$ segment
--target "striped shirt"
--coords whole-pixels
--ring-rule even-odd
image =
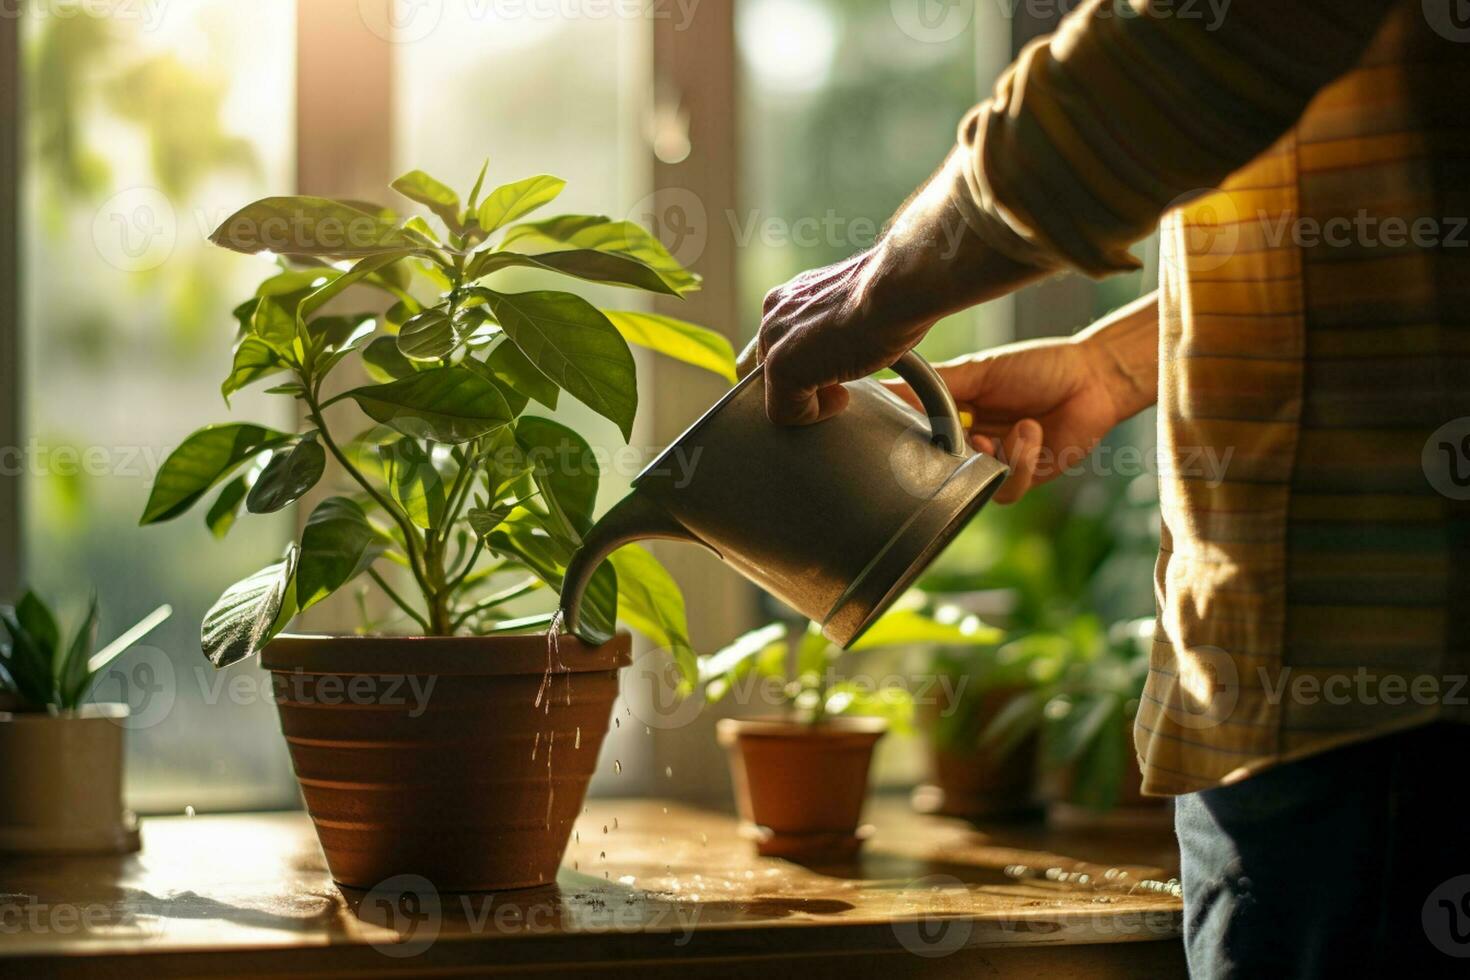
[[[1231,782],[1280,762],[1433,720],[1470,721],[1470,229],[1470,23],[1454,0],[1197,0],[1090,0],[1023,52],[961,126],[952,193],[974,228],[998,251],[1038,265],[1101,275],[1136,267],[1127,247],[1158,228],[1161,232],[1159,433],[1162,540],[1156,575],[1158,626],[1135,733],[1147,793],[1176,794]]]

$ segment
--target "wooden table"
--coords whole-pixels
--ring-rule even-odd
[[[593,801],[581,819],[556,886],[501,894],[439,895],[412,879],[365,893],[337,888],[328,877],[307,817],[299,813],[156,818],[143,822],[144,851],[126,858],[0,859],[0,977],[75,976],[537,975],[660,978],[677,976],[856,977],[875,976],[1183,976],[1178,898],[1126,887],[1126,883],[1174,874],[1173,840],[1166,835],[1062,835],[1037,826],[975,828],[958,821],[915,815],[902,801],[878,801],[869,810],[875,832],[857,865],[817,870],[757,857],[731,817],[655,801]],[[1115,884],[1100,888],[1015,878],[1003,869],[1016,864],[1087,872]]]

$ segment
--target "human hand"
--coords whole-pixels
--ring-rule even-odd
[[[1131,414],[1120,397],[1109,360],[1099,347],[1071,338],[1025,342],[1004,346],[936,366],[962,412],[970,414],[969,435],[973,446],[1006,462],[1012,472],[994,498],[998,503],[1011,503],[1021,498],[1031,487],[1050,481],[1081,462],[1116,424]],[[919,408],[915,395],[901,382],[888,382],[892,390]]]

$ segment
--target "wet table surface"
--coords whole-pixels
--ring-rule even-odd
[[[782,976],[1182,976],[1179,899],[1136,883],[1170,878],[1177,870],[1174,842],[1167,832],[1060,832],[1037,825],[986,825],[918,815],[900,800],[877,800],[866,814],[874,830],[861,858],[851,865],[817,869],[758,857],[730,816],[657,801],[592,801],[580,820],[556,886],[495,894],[436,894],[421,881],[399,880],[367,893],[335,886],[326,871],[308,819],[300,813],[154,818],[143,821],[143,852],[122,858],[0,859],[0,976],[401,975],[674,976]],[[1071,883],[1038,878],[1050,868],[1073,874]]]

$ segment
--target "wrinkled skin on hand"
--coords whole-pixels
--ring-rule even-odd
[[[915,308],[897,309],[880,302],[874,286],[882,272],[882,256],[872,249],[830,266],[807,271],[769,292],[764,299],[759,349],[766,373],[767,413],[776,424],[809,424],[827,419],[845,409],[849,396],[840,383],[863,378],[890,366],[917,343],[936,319]]]

